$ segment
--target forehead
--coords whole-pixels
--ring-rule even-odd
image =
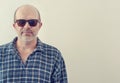
[[[31,7],[25,7],[27,6],[19,8],[18,9],[16,12],[16,19],[38,19],[39,17],[38,12],[35,8]]]

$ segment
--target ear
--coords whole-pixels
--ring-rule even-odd
[[[13,25],[14,29],[16,26],[14,22]]]
[[[39,25],[39,30],[42,26],[42,22],[40,22]]]

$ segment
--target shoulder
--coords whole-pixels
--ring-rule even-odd
[[[8,48],[12,43],[11,42],[9,43],[5,43],[7,44],[0,45],[0,49]]]
[[[52,45],[51,45],[41,42],[41,49],[43,53],[47,55],[47,57],[50,57],[54,59],[58,60],[62,59],[62,55],[60,50],[56,47]]]
[[[43,44],[44,52],[46,52],[46,57],[52,60],[54,60],[52,61],[58,65],[64,64],[64,59],[60,50],[56,47],[55,46],[44,43]]]
[[[59,49],[55,47],[55,46],[44,43],[42,43],[42,47],[44,50],[45,51],[48,53],[52,53],[54,55],[55,54],[56,55],[61,54],[60,50],[57,50]]]
[[[54,52],[58,53],[61,51],[57,50],[59,49],[55,47],[55,46],[44,43],[42,43],[42,45],[44,49],[45,50],[49,52],[53,52],[56,53]]]
[[[5,53],[6,50],[7,52],[8,48],[9,50],[12,44],[11,42],[9,43],[5,43],[7,44],[0,45],[0,53]]]
[[[48,53],[52,54],[50,53],[56,54],[60,53],[60,52],[57,48],[53,46],[43,42],[39,39],[38,38],[37,45],[37,50],[47,53]]]

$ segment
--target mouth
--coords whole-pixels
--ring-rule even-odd
[[[20,34],[27,36],[33,35],[32,34],[32,32],[30,31],[24,31]]]

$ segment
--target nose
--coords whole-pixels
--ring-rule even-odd
[[[26,29],[31,27],[27,21],[26,24],[25,23],[24,28],[26,28]]]

